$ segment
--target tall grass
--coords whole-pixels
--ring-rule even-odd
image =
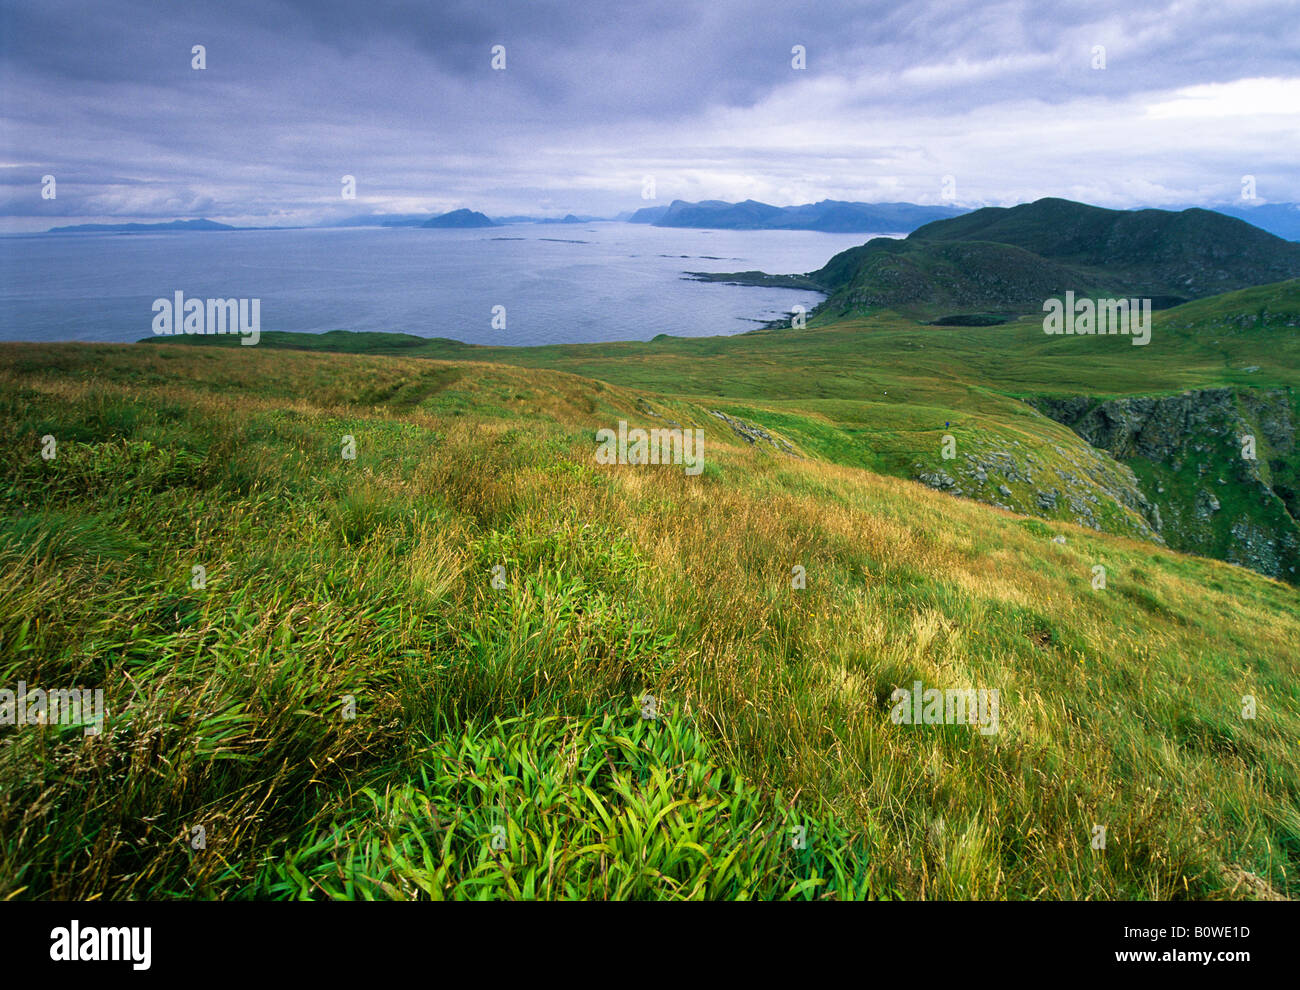
[[[702,408],[678,401],[673,416],[705,427],[709,471],[690,479],[678,467],[596,466],[591,431],[621,417],[648,425],[630,392],[553,372],[341,355],[120,347],[27,348],[0,347],[0,495],[0,686],[103,687],[109,715],[99,738],[55,726],[0,727],[0,897],[1206,897],[1295,896],[1300,844],[1298,592],[1244,570],[1069,526],[1033,522],[861,470],[742,445]],[[892,689],[919,679],[929,686],[999,689],[1002,731],[988,737],[969,726],[895,726],[888,716]],[[644,721],[630,704],[649,692],[665,715]],[[41,435],[60,439],[55,461],[39,458]],[[1095,562],[1108,567],[1108,590],[1090,588]],[[340,457],[342,434],[357,437],[357,460]],[[807,568],[807,588],[791,588],[792,565]],[[807,849],[790,846],[793,826],[807,827]],[[1243,696],[1257,698],[1257,718],[1242,719]],[[206,587],[191,587],[194,565],[206,568]]]

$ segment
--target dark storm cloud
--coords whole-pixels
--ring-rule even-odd
[[[466,205],[497,212],[636,209],[642,175],[654,174],[662,196],[935,199],[939,174],[955,174],[967,199],[1016,199],[1043,192],[1084,195],[1117,203],[1211,195],[1249,171],[1279,198],[1300,198],[1283,114],[1274,105],[1299,75],[1300,28],[1291,2],[1134,4],[886,2],[882,3],[672,2],[651,5],[532,2],[368,2],[78,3],[19,0],[5,7],[0,55],[4,123],[0,136],[0,213],[35,224],[58,215],[166,217],[203,211],[246,222],[281,222],[376,210],[434,210]],[[1188,87],[1203,87],[1179,112],[1184,123],[1148,124],[1150,106],[1167,104]],[[1208,100],[1228,104],[1233,111],[1210,141],[1194,111]],[[357,176],[358,200],[340,200],[340,177]],[[43,174],[59,178],[57,200],[40,200]],[[206,46],[207,69],[191,70],[191,46]],[[491,70],[491,48],[506,46],[507,71]],[[790,67],[794,44],[807,48],[807,70]],[[1094,45],[1106,47],[1106,70],[1090,66]],[[1259,89],[1239,85],[1251,79],[1275,80]]]

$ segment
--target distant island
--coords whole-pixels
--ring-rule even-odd
[[[205,219],[181,220],[158,223],[125,223],[85,224],[50,228],[49,233],[110,232],[126,233],[174,231],[229,231],[248,228],[240,228]]]
[[[519,223],[542,224],[577,224],[603,220],[604,218],[568,214],[562,218],[555,218],[518,215],[490,218],[484,214],[464,209],[436,217],[420,214],[364,215],[321,225],[334,227],[369,226],[400,227],[452,227],[495,226]],[[444,223],[435,221],[447,220],[459,214],[488,221],[471,223]]]
[[[495,222],[482,213],[466,209],[459,209],[429,219],[419,225],[428,228],[470,228],[491,227],[498,226]]]
[[[582,215],[575,215],[570,213],[562,218],[555,218],[524,216],[513,216],[498,218],[497,222],[502,224],[511,223],[560,224],[574,224],[594,222],[603,222],[606,218]]]

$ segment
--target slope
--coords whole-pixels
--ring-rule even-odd
[[[841,316],[885,307],[921,318],[941,317],[955,307],[980,307],[1008,314],[1040,312],[1044,299],[1069,289],[1082,296],[1150,297],[1155,308],[1300,275],[1300,244],[1285,241],[1238,219],[1203,209],[1119,211],[1058,199],[1044,199],[1010,208],[987,208],[921,226],[901,241],[880,238],[838,255],[810,277],[831,293],[822,308],[826,314]]]
[[[1245,570],[1064,524],[1051,526],[816,456],[800,444],[747,443],[699,397],[663,397],[549,370],[264,348],[2,345],[0,422],[13,441],[4,459],[0,683],[102,686],[109,711],[102,737],[33,726],[5,730],[0,770],[0,896],[594,896],[1225,897],[1294,896],[1300,848],[1298,593]],[[596,465],[592,431],[621,419],[649,428],[670,420],[704,429],[707,469],[694,479],[675,466]],[[1000,730],[894,724],[891,692],[914,683],[1000,691]],[[809,849],[790,850],[789,826],[808,825]],[[40,459],[43,435],[58,437],[57,458]],[[344,435],[356,440],[355,461],[340,455]],[[646,693],[657,699],[657,718],[643,720]],[[1104,849],[1090,848],[1097,824],[1108,830]],[[791,587],[794,565],[806,568],[806,588]],[[1245,695],[1258,702],[1257,718],[1241,717]],[[188,840],[203,825],[206,851]]]

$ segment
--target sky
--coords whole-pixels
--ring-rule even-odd
[[[876,0],[870,3],[704,0],[628,3],[491,0],[344,3],[333,0],[81,0],[0,0],[0,231],[40,230],[61,223],[206,217],[236,224],[295,226],[368,213],[439,213],[466,206],[493,215],[611,215],[681,199],[759,200],[782,206],[824,199],[1007,206],[1051,195],[1119,208],[1239,203],[1250,175],[1257,202],[1300,202],[1300,4],[1297,0],[1061,3]],[[355,179],[355,199],[344,198],[344,175]],[[203,46],[204,69],[194,68],[196,44]]]

